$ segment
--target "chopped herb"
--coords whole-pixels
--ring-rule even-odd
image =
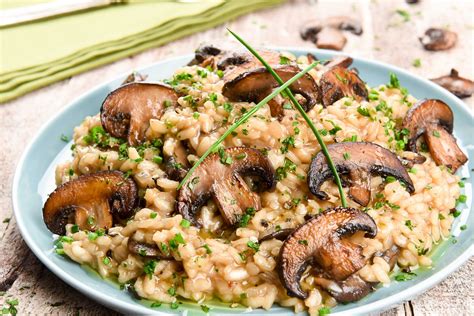
[[[79,226],[76,224],[74,224],[71,228],[71,233],[75,233],[79,232]]]
[[[298,127],[294,127],[294,131],[295,135],[298,135],[300,133],[300,129]]]
[[[410,20],[410,13],[405,10],[399,9],[397,9],[396,12],[398,14],[403,18],[404,22],[406,22]]]
[[[363,116],[370,117],[370,114],[368,109],[366,108],[364,108],[360,106],[357,108],[357,112]]]
[[[159,307],[163,304],[162,303],[157,301],[155,302],[153,302],[150,307],[154,308]]]
[[[206,70],[197,69],[197,71],[196,71],[198,75],[202,78],[206,78],[207,76],[208,75]]]
[[[395,73],[390,73],[390,82],[388,86],[388,88],[394,88],[399,89],[400,87],[400,83],[398,78]]]
[[[463,231],[467,229],[467,225],[462,225],[461,227],[460,225],[460,230]]]
[[[12,218],[5,218],[3,221],[3,223],[9,223],[11,219]]]
[[[87,220],[87,224],[91,226],[93,226],[95,223],[95,217],[93,216],[88,216]]]
[[[220,146],[222,147],[219,147],[218,152],[220,158],[220,162],[223,164],[228,165],[232,164],[233,161],[231,156],[226,154],[224,147]]]
[[[207,313],[211,310],[210,309],[208,306],[204,305],[200,305],[201,308],[203,312]]]
[[[248,135],[248,133],[249,133],[247,129],[243,128],[245,129],[242,129],[243,136],[244,135]]]
[[[102,261],[104,263],[102,264],[108,265],[112,262],[111,261],[109,257],[104,257]]]
[[[172,296],[175,296],[176,294],[176,289],[174,287],[170,287],[167,291],[168,294]]]
[[[415,174],[417,173],[417,169],[415,168],[411,168],[407,171],[410,173]]]
[[[323,306],[325,307],[321,307],[318,311],[319,316],[323,316],[328,315],[332,312],[331,311],[329,307]]]
[[[466,203],[467,199],[467,196],[463,194],[462,193],[456,201],[456,204],[465,203]]]
[[[318,131],[320,132],[319,133],[324,136],[328,135],[328,131],[326,129],[322,129]]]
[[[421,67],[421,61],[418,57],[417,59],[414,59],[412,63],[413,66],[417,68]]]
[[[189,228],[191,224],[188,220],[184,219],[182,219],[180,223],[180,226],[184,228]]]
[[[128,179],[132,174],[132,170],[127,170],[124,174],[124,176],[123,174],[124,179]]]
[[[405,222],[405,226],[406,226],[411,230],[413,230],[413,226],[411,220],[406,220]]]
[[[329,131],[329,134],[334,135],[339,131],[343,129],[339,126],[335,126],[334,128]]]
[[[209,100],[215,104],[216,103],[218,98],[217,94],[212,92],[213,93],[209,93],[208,98]]]
[[[62,133],[60,139],[65,142],[68,142],[69,141],[69,137],[63,134]]]
[[[197,120],[200,116],[200,113],[196,112],[193,113],[193,118]]]
[[[283,109],[292,110],[292,107],[290,103],[286,103],[283,105]]]
[[[387,176],[385,179],[385,180],[387,183],[391,183],[397,181],[397,179],[395,177],[391,176]]]
[[[179,244],[186,244],[184,239],[182,235],[179,233],[178,233],[169,241],[169,245],[172,250],[174,250],[178,249]]]
[[[342,154],[344,155],[343,156],[344,160],[349,160],[350,158],[350,153],[346,152]]]
[[[417,252],[419,256],[421,256],[425,255],[429,252],[429,248],[424,248],[420,245],[421,246],[416,246]]]
[[[212,249],[210,248],[208,244],[204,244],[202,247],[205,249],[207,254],[211,254],[212,253]]]
[[[179,304],[175,302],[174,302],[170,304],[170,308],[173,309],[177,309],[179,306]]]
[[[291,60],[287,57],[282,55],[280,55],[280,64],[282,65],[286,65],[290,64]]]
[[[248,297],[247,293],[244,292],[240,294],[240,299],[242,300],[247,298]]]
[[[158,214],[155,212],[151,212],[150,214],[150,218],[153,219],[155,219],[156,218]]]
[[[154,156],[152,159],[153,162],[157,164],[161,164],[163,162],[163,158],[160,156]]]
[[[289,136],[287,137],[281,141],[282,145],[280,148],[281,153],[284,154],[288,152],[289,150],[289,146],[295,147],[295,141],[294,136]]]
[[[458,182],[459,187],[464,188],[465,187],[465,183],[463,181],[459,181],[461,182]]]
[[[432,132],[432,135],[438,138],[440,138],[440,136],[439,131],[435,130]]]
[[[172,101],[168,100],[165,100],[163,103],[166,109],[167,108],[168,108],[172,106],[173,105]]]
[[[341,77],[338,73],[334,72],[336,73],[334,73],[337,79],[338,80],[344,84],[347,84],[348,83],[348,79],[346,78]]]
[[[256,252],[260,251],[259,250],[259,244],[258,242],[248,241],[247,244],[247,246]]]
[[[220,79],[221,78],[224,76],[224,72],[221,70],[217,70],[216,73]]]
[[[306,240],[298,240],[298,244],[304,245],[307,246],[308,245],[308,241]]]
[[[438,216],[439,220],[444,220],[445,218],[445,216],[444,215],[440,213]]]
[[[245,158],[246,158],[247,154],[246,156],[246,153],[241,153],[239,154],[234,157],[238,160],[241,160]]]
[[[96,232],[89,232],[88,235],[88,239],[92,241],[96,240],[99,236]]]
[[[401,272],[395,276],[395,280],[400,282],[412,280],[416,275],[415,273],[411,272]]]
[[[242,217],[239,223],[239,227],[246,227],[251,219],[255,214],[256,212],[255,208],[251,207],[247,208],[245,213]]]
[[[73,176],[74,174],[74,170],[71,168],[69,168],[68,173],[69,176]]]
[[[160,244],[160,248],[162,252],[168,255],[169,253],[169,249],[167,245],[165,243],[161,242]]]
[[[193,190],[196,184],[198,184],[200,180],[199,177],[194,177],[188,184],[188,188],[191,190]]]
[[[453,213],[453,217],[456,218],[460,216],[461,215],[461,211],[460,211],[456,209]]]
[[[223,107],[226,112],[230,113],[233,109],[233,105],[231,103],[227,102],[223,104]]]
[[[157,262],[154,260],[149,260],[149,261],[145,263],[144,268],[143,267],[145,274],[147,274],[150,280],[151,279],[152,279],[156,266]]]
[[[290,160],[287,158],[286,157],[284,163],[283,167],[278,167],[276,171],[278,181],[279,180],[281,180],[287,177],[287,173],[290,172],[294,172],[296,169],[296,164],[295,164]]]

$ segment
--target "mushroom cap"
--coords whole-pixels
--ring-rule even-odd
[[[165,103],[169,102],[173,105],[177,104],[178,95],[170,86],[160,83],[153,83],[135,82],[126,84],[111,92],[104,101],[101,107],[101,122],[104,129],[111,135],[118,138],[127,138],[129,145],[135,146],[141,143],[145,140],[145,133],[149,126],[150,119],[160,117],[166,107]]]
[[[368,214],[353,208],[336,207],[322,212],[299,227],[287,238],[280,249],[279,272],[281,281],[289,295],[303,299],[307,298],[308,294],[301,289],[300,282],[301,276],[308,264],[315,264],[331,277],[336,280],[344,280],[364,266],[365,262],[361,247],[343,238],[358,231],[366,231],[365,237],[374,238],[377,233],[377,227],[374,221]]]
[[[316,44],[318,48],[335,50],[339,51],[343,49],[347,41],[347,40],[343,33],[339,30],[335,28],[331,27],[323,27],[321,31],[316,35]]]
[[[95,173],[81,176],[57,187],[55,191],[50,194],[43,208],[43,218],[46,225],[51,232],[61,235],[65,233],[65,226],[69,223],[75,223],[83,230],[95,230],[99,228],[106,229],[112,227],[114,218],[119,219],[124,219],[132,215],[138,202],[138,190],[134,181],[129,178],[126,179],[124,173],[117,171],[103,171]],[[88,223],[88,218],[92,216],[94,219],[94,223]]]
[[[405,184],[408,192],[412,193],[415,191],[413,183],[403,165],[395,154],[383,147],[374,143],[364,142],[342,142],[328,145],[328,151],[339,174],[349,174],[349,193],[351,198],[361,205],[366,206],[369,204],[371,195],[370,188],[370,175],[375,174],[383,176],[393,176]],[[322,152],[319,152],[312,160],[308,173],[308,185],[311,192],[320,199],[327,199],[327,194],[320,190],[321,185],[333,175]]]
[[[258,102],[262,100],[276,88],[280,86],[278,83],[268,71],[264,67],[260,67],[239,73],[241,74],[227,78],[223,88],[223,95],[227,97],[230,101],[243,102]],[[290,88],[292,92],[301,94],[307,101],[302,105],[305,111],[309,111],[320,99],[320,90],[314,79],[310,75],[306,74],[291,85]],[[272,68],[280,77],[285,82],[301,71],[296,65],[279,65]]]
[[[460,77],[458,71],[452,68],[449,75],[443,76],[436,78],[430,80],[446,89],[455,95],[460,98],[464,98],[469,97],[474,93],[474,82],[468,79]]]
[[[457,40],[457,33],[453,32],[446,29],[436,28],[430,28],[425,31],[424,36],[420,37],[419,40],[426,50],[435,51],[446,50],[452,48],[456,44]]]
[[[163,254],[161,250],[155,245],[157,244],[149,244],[135,241],[134,239],[130,238],[129,238],[127,246],[128,250],[132,253],[143,257],[149,257],[161,259],[166,260],[170,260],[174,258],[169,254]]]
[[[467,157],[457,145],[456,140],[452,134],[454,118],[453,113],[449,106],[441,100],[433,99],[425,99],[420,101],[411,107],[403,121],[403,127],[409,131],[409,139],[408,146],[411,151],[418,152],[417,145],[417,139],[423,135],[426,141],[433,160],[439,165],[445,165],[455,171],[467,161]]]
[[[212,197],[227,224],[232,226],[238,223],[248,208],[252,208],[256,210],[260,209],[260,199],[258,195],[252,192],[242,177],[247,176],[254,176],[260,179],[260,190],[270,190],[274,188],[276,181],[275,172],[269,160],[259,150],[246,147],[233,147],[225,149],[222,153],[215,153],[208,156],[196,169],[193,174],[184,184],[178,192],[176,207],[177,211],[187,220],[197,227],[202,226],[195,217],[200,207]],[[228,161],[230,157],[231,164],[223,163],[222,160]]]
[[[367,100],[368,96],[368,92],[364,82],[360,78],[355,71],[347,69],[341,66],[334,66],[326,71],[322,76],[319,84],[322,92],[322,101],[324,106],[328,106],[331,105],[338,100],[344,97],[352,97],[358,101]]]

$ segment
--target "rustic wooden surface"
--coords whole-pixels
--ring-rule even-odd
[[[223,27],[228,26],[256,45],[283,45],[305,47],[314,47],[311,43],[302,41],[297,34],[302,22],[310,18],[338,15],[349,15],[363,21],[364,32],[362,36],[347,34],[348,42],[344,50],[352,54],[383,61],[397,65],[427,78],[447,74],[452,67],[458,69],[463,76],[473,78],[473,1],[423,1],[416,5],[407,5],[403,0],[393,1],[380,0],[372,1],[320,1],[291,1],[279,7],[254,13],[205,32],[184,38],[172,43],[76,76],[42,89],[0,106],[0,142],[2,149],[0,156],[0,171],[2,178],[0,185],[0,307],[9,299],[15,298],[19,299],[18,314],[96,315],[101,314],[114,315],[114,312],[89,299],[64,283],[43,266],[29,250],[21,237],[12,214],[11,195],[11,185],[16,163],[26,145],[45,121],[75,98],[97,85],[127,71],[167,58],[191,52],[199,43],[210,40],[223,41],[230,39]],[[404,304],[400,304],[387,311],[382,315],[474,315],[473,288],[472,284],[474,263],[472,259],[461,268],[436,287]],[[459,34],[458,46],[445,52],[427,52],[422,49],[417,38],[427,28],[433,26],[447,27]],[[410,21],[404,22],[402,17],[396,13],[397,8],[410,12]],[[412,61],[420,57],[421,67],[412,67]],[[472,109],[474,105],[473,97],[464,100]]]

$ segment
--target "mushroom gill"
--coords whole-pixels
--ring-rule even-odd
[[[339,66],[335,66],[327,70],[322,76],[319,84],[322,92],[322,101],[324,106],[329,106],[338,100],[344,97],[352,97],[358,101],[367,100],[368,96],[368,92],[364,82],[360,78],[354,70],[347,69],[343,65]]]
[[[281,281],[290,296],[297,297],[303,299],[307,298],[308,294],[302,290],[300,283],[301,277],[308,264],[314,265],[322,269],[332,279],[339,281],[344,280],[359,270],[366,264],[366,260],[362,254],[362,248],[343,237],[351,235],[358,231],[365,231],[365,237],[374,238],[377,233],[377,227],[374,221],[368,214],[353,208],[337,207],[324,211],[300,226],[287,238],[280,249],[279,262],[279,272]]]
[[[338,172],[343,175],[348,175],[349,190],[349,194],[352,199],[361,205],[367,206],[371,200],[370,179],[372,174],[384,176],[392,176],[403,182],[406,186],[408,192],[413,193],[415,189],[413,183],[403,165],[394,153],[374,143],[362,142],[345,142],[328,145],[327,147],[330,155]],[[308,173],[308,185],[311,192],[320,199],[327,199],[328,197],[326,193],[320,190],[320,188],[324,182],[333,176],[332,173],[322,152],[319,152],[312,160]]]
[[[119,138],[126,138],[130,146],[137,146],[145,140],[145,133],[149,126],[150,119],[160,117],[166,107],[177,104],[178,95],[171,87],[161,83],[153,83],[135,82],[126,84],[111,92],[104,101],[101,107],[101,122],[103,127],[111,136]]]
[[[111,228],[114,220],[122,220],[132,215],[138,202],[138,190],[135,182],[131,179],[125,177],[125,174],[119,171],[102,171],[92,174],[84,175],[58,186],[54,192],[50,194],[43,208],[43,218],[46,225],[51,232],[61,235],[65,233],[65,226],[72,223],[77,224],[80,229],[93,231],[99,229],[106,229]]]
[[[259,178],[260,182],[259,190],[272,190],[276,182],[274,170],[269,160],[257,149],[242,147],[232,147],[210,155],[199,165],[191,176],[178,192],[176,208],[181,215],[197,227],[201,226],[196,216],[201,206],[212,197],[227,224],[231,226],[236,225],[250,207],[257,211],[261,208],[259,196],[251,190],[242,177],[247,176],[253,176]]]
[[[420,136],[423,136],[428,146],[431,156],[437,165],[444,165],[450,168],[454,172],[468,160],[467,157],[458,146],[455,138],[452,134],[454,117],[452,111],[448,105],[441,100],[433,99],[425,99],[412,106],[403,120],[403,127],[409,131],[409,141],[408,146],[411,151],[418,152],[417,141]]]

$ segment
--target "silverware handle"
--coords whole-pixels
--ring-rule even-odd
[[[0,11],[0,27],[9,26],[22,23],[70,13],[88,9],[107,5],[117,1],[107,0],[56,0],[56,1],[19,8],[9,9]]]

